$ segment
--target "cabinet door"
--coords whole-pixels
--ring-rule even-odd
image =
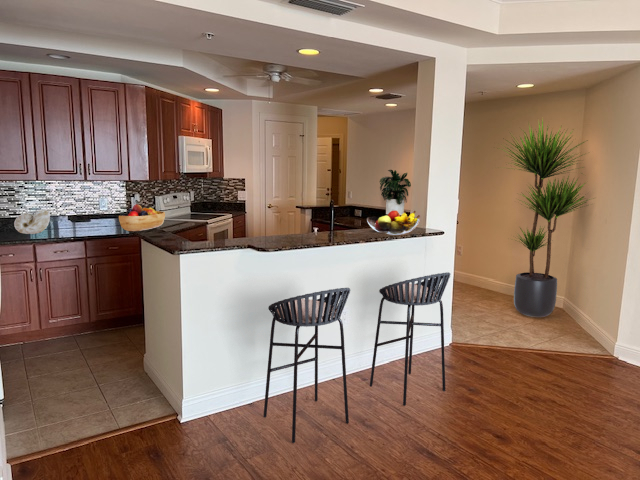
[[[79,259],[46,262],[40,262],[36,264],[38,272],[38,294],[40,310],[40,324],[42,328],[54,327],[86,322],[89,320],[86,263],[85,258]]]
[[[193,135],[197,137],[206,138],[210,138],[210,124],[211,120],[210,107],[199,102],[192,101],[191,104],[192,119],[193,125]]]
[[[141,263],[140,255],[115,255],[111,256],[87,258],[89,273],[89,296],[91,316],[91,321],[105,320],[138,314],[142,312],[142,304]]]
[[[36,180],[36,173],[33,138],[33,128],[31,108],[31,100],[29,84],[29,74],[16,72],[0,72],[0,133],[0,180]]]
[[[159,147],[160,179],[165,180],[179,178],[177,132],[177,120],[176,116],[177,108],[177,97],[163,92],[159,92],[158,97],[158,112],[159,140]]]
[[[176,233],[176,235],[191,241],[207,241],[207,226],[203,226]]]
[[[81,80],[82,111],[86,176],[87,180],[129,180],[127,146],[126,115],[125,88],[124,84],[97,81]]]
[[[35,152],[38,180],[84,180],[83,163],[83,150],[80,99],[80,88],[79,79],[47,75],[31,74],[31,89],[33,113]]]
[[[223,141],[222,114],[222,110],[218,108],[209,106],[207,108],[209,112],[210,124],[210,130],[212,142],[212,155],[213,171],[207,174],[208,177],[219,178],[224,177]]]
[[[233,238],[241,238],[246,237],[246,232],[245,215],[239,215],[233,217]]]
[[[155,115],[152,120],[148,119],[146,88],[141,85],[126,84],[125,87],[126,111],[127,119],[127,140],[129,167],[129,179],[139,181],[149,180],[150,153],[149,144],[152,140],[149,131],[155,129],[151,122],[158,121]],[[156,147],[155,151],[157,156],[157,136],[155,137]]]
[[[177,108],[178,112],[177,116],[179,124],[179,131],[178,135],[189,136],[194,136],[194,124],[192,112],[192,104],[191,100],[184,98],[179,97],[177,103]]]
[[[38,303],[37,290],[35,279],[35,263],[27,263],[23,264],[4,264],[0,274],[1,290],[0,335],[35,330],[39,329]]]

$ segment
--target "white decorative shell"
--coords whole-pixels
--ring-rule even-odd
[[[42,210],[33,214],[25,213],[16,218],[14,224],[16,230],[21,233],[26,234],[36,234],[41,232],[47,228],[50,220],[50,215],[48,211]]]

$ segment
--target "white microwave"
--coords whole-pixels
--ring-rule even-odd
[[[212,172],[213,168],[212,161],[212,140],[209,139],[185,136],[178,136],[179,152],[179,164],[180,172],[185,173],[201,173]]]

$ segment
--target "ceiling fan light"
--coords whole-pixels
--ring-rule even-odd
[[[53,59],[59,60],[63,60],[70,59],[71,57],[67,55],[49,53],[47,56]]]
[[[297,50],[297,53],[307,56],[314,56],[319,54],[320,52],[319,50],[311,48],[302,48]]]
[[[521,84],[517,85],[517,88],[526,89],[526,88],[530,88],[534,87],[534,84],[530,83],[523,83],[525,84]]]
[[[213,93],[218,93],[220,90],[217,88],[206,88],[204,89],[206,92]]]
[[[380,88],[370,88],[369,91],[371,93],[380,93],[384,92],[384,89]]]
[[[395,103],[389,103],[385,104],[385,106],[393,108],[393,107],[397,107],[397,104]]]

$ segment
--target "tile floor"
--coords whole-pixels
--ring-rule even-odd
[[[0,348],[0,358],[5,394],[4,414],[8,459],[62,445],[74,441],[158,418],[175,412],[143,370],[144,330],[142,325],[3,347]]]
[[[607,351],[561,308],[556,308],[550,316],[543,318],[532,318],[521,315],[513,306],[513,297],[455,281],[453,293],[453,312],[452,319],[453,341],[459,343],[498,346],[578,353],[610,355]]]

